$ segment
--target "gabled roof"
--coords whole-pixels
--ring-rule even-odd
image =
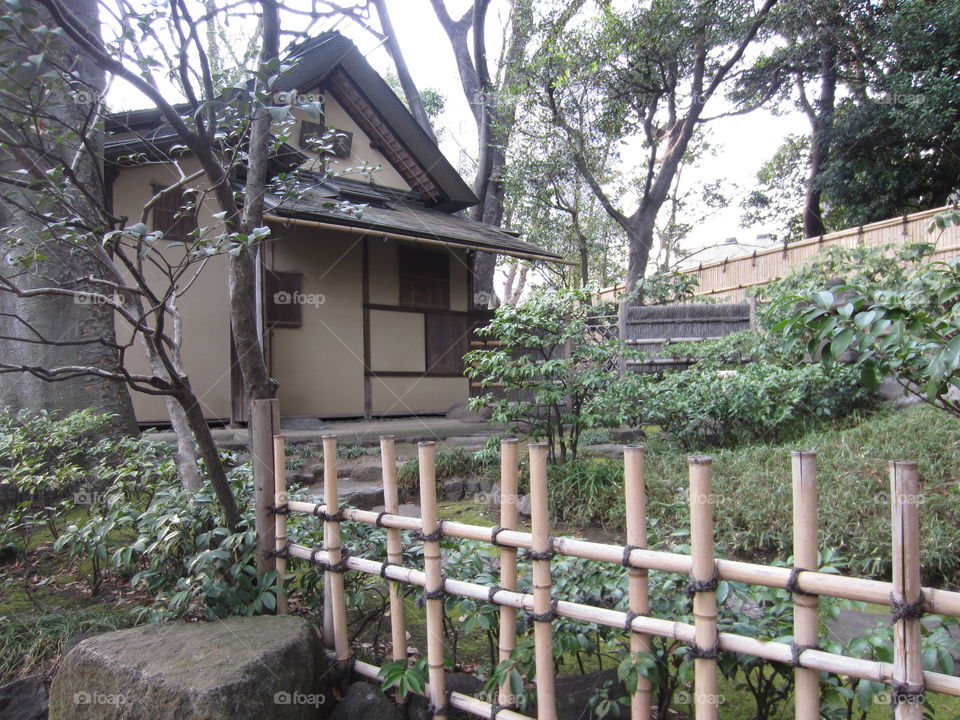
[[[370,64],[351,41],[337,32],[327,32],[293,47],[286,60],[293,66],[277,80],[277,89],[281,91],[297,90],[305,92],[323,85],[354,118],[365,132],[410,184],[424,195],[427,202],[441,210],[457,210],[475,205],[479,200],[438,148],[437,144],[421,127],[397,95]]]
[[[518,257],[556,262],[567,262],[558,255],[520,240],[513,234],[486,224],[424,206],[408,193],[402,193],[345,178],[337,178],[332,180],[318,180],[316,184],[310,184],[292,200],[269,193],[265,196],[265,211],[276,218],[313,221],[348,228],[388,233],[395,238],[433,242]],[[336,202],[343,201],[366,204],[358,214],[349,214],[336,209]]]

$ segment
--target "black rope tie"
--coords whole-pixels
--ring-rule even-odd
[[[784,588],[789,592],[801,596],[811,596],[812,594],[799,588],[798,578],[800,573],[805,572],[810,572],[808,569],[800,567],[794,566],[791,571]]]
[[[316,557],[318,553],[325,551],[329,553],[332,550],[329,548],[324,548],[312,551],[311,556],[311,561],[319,565],[324,571],[341,574],[347,571],[347,564],[350,554],[346,549],[340,548],[341,554],[341,559],[335,563],[319,560]]]
[[[501,591],[505,589],[499,585],[495,585],[488,588],[488,602],[492,604],[497,604],[494,599],[494,596]]]
[[[627,609],[626,613],[626,617],[624,625],[624,630],[628,632],[633,632],[642,633],[642,630],[635,630],[632,626],[633,620],[639,617],[650,617],[650,612],[633,612]]]
[[[702,648],[695,644],[692,645],[687,648],[686,653],[687,657],[691,659],[717,659],[720,653],[719,644],[719,638],[714,644],[714,645],[708,648]]]
[[[523,553],[523,559],[527,561],[545,560],[550,561],[556,554],[553,548],[555,540],[554,536],[549,536],[547,549],[542,551],[536,551],[531,548]]]
[[[926,612],[926,602],[922,591],[917,599],[911,602],[907,602],[902,596],[897,596],[892,593],[890,597],[891,607],[891,623],[895,623],[902,620],[919,619],[923,617]]]
[[[800,659],[802,653],[808,650],[821,650],[820,646],[817,644],[807,644],[805,645],[792,642],[790,643],[791,655],[791,660],[790,664],[795,668],[802,667]]]
[[[708,578],[704,580],[697,579],[691,574],[685,590],[686,595],[691,598],[697,593],[702,592],[715,592],[718,586],[719,580],[718,572],[715,565],[712,575]]]
[[[633,550],[642,549],[638,546],[634,545],[625,545],[621,561],[621,565],[626,568],[631,568],[633,567],[630,561],[630,556]]]
[[[271,505],[267,507],[268,514],[275,515],[288,515],[290,512],[289,508],[288,503],[284,503],[280,505]]]
[[[315,505],[313,512],[314,515],[324,521],[335,522],[342,522],[345,520],[342,509],[338,509],[338,512],[332,514],[327,512],[322,505]]]
[[[290,558],[290,552],[291,542],[287,541],[282,548],[270,550],[267,554],[268,557],[277,558],[275,557]]]
[[[433,590],[424,590],[423,597],[424,600],[430,600],[443,599],[446,593],[445,586],[447,578],[445,576],[441,576],[440,586]]]
[[[534,622],[551,622],[556,616],[556,612],[558,605],[558,599],[555,598],[551,600],[549,611],[538,613],[528,610],[527,613]]]
[[[926,687],[925,683],[917,686],[906,683],[901,683],[894,681],[891,686],[890,705],[895,708],[902,703],[924,706]]]
[[[383,519],[385,515],[391,514],[385,510],[379,513],[376,518],[375,523],[376,527],[380,528],[384,528]]]
[[[491,704],[491,708],[489,718],[489,720],[497,720],[497,717],[500,711],[504,709],[508,709],[509,707],[501,706],[498,701]]]
[[[381,578],[388,579],[386,575],[387,569],[391,566],[400,567],[399,563],[394,563],[389,561],[385,561],[381,563],[381,567],[379,573]]]
[[[497,539],[499,534],[504,531],[509,529],[502,526],[496,526],[491,529],[490,543],[497,547],[502,547],[502,544]]]
[[[416,533],[416,538],[423,542],[439,542],[443,535],[444,520],[437,521],[437,527],[430,533],[424,533],[422,530]]]

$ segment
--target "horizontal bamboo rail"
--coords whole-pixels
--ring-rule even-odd
[[[848,657],[823,651],[810,649],[805,651],[799,659],[799,666],[820,671],[891,684],[894,677],[894,664]],[[752,638],[729,633],[719,633],[718,638],[720,650],[751,655],[786,664],[792,664],[792,650],[789,644]],[[572,619],[626,630],[627,613],[578,603],[559,600],[555,611],[556,615]],[[425,572],[411,568],[388,565],[377,561],[351,556],[346,561],[347,569],[387,578],[422,587],[426,586]],[[631,619],[630,630],[668,638],[690,645],[695,644],[695,628],[692,624],[650,617],[641,616]],[[444,588],[448,593],[484,602],[491,602],[488,586],[447,577]],[[925,670],[923,674],[927,689],[953,696],[960,696],[960,677]],[[532,612],[534,608],[534,594],[501,590],[493,594],[492,604],[507,605]],[[315,550],[292,543],[289,548],[290,556],[317,563],[321,567],[329,563],[329,554],[322,550]]]
[[[449,703],[452,707],[486,718],[491,718],[494,705],[471,696],[452,691],[449,695]],[[356,673],[364,677],[375,680],[380,680],[380,668],[374,665],[360,661],[355,661],[353,668]],[[502,707],[496,714],[497,720],[535,720],[528,716]],[[431,687],[428,682],[422,696],[430,697]]]
[[[889,606],[892,583],[825,573],[807,571],[797,574],[797,587],[807,593]],[[791,569],[724,559],[717,559],[718,579],[786,590],[790,581]],[[624,546],[605,544],[575,538],[555,537],[552,549],[560,555],[617,564],[623,561]],[[629,554],[629,565],[634,568],[689,574],[692,568],[691,556],[648,549],[633,549]],[[923,587],[922,591],[930,613],[960,617],[960,592]],[[442,533],[447,537],[489,542],[492,528],[446,520]],[[523,549],[532,549],[532,538],[529,532],[504,530],[497,535],[497,543]],[[421,531],[420,518],[386,514],[379,520],[384,527],[413,531]],[[344,507],[341,512],[346,520],[375,524],[380,513]],[[288,505],[291,512],[311,514],[325,512],[325,505],[291,500]]]

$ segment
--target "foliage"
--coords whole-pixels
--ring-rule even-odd
[[[435,475],[438,481],[456,477],[471,477],[496,472],[499,462],[499,451],[495,448],[491,449],[487,448],[471,453],[458,446],[450,449],[438,451],[435,456]],[[414,494],[419,486],[419,462],[417,457],[412,457],[402,463],[398,469],[398,486],[404,494]]]
[[[492,393],[471,399],[471,407],[493,406],[493,421],[508,424],[534,438],[547,441],[551,460],[576,459],[581,435],[584,430],[619,424],[619,419],[602,400],[600,392],[617,380],[617,370],[609,368],[616,358],[629,353],[629,347],[618,341],[598,341],[590,336],[589,323],[592,316],[588,292],[549,290],[539,293],[522,304],[499,307],[490,325],[481,331],[500,343],[498,348],[474,350],[465,356],[468,377],[480,379],[481,386],[501,385],[505,393],[499,398]]]
[[[632,420],[642,425],[656,425],[686,448],[727,447],[753,442],[780,442],[795,436],[811,425],[841,418],[872,405],[872,394],[859,384],[859,371],[845,367],[824,368],[814,365],[790,367],[759,361],[743,365],[735,370],[721,369],[723,364],[703,361],[684,371],[664,374],[662,378],[638,376],[623,384],[624,401],[636,415]]]
[[[758,324],[762,330],[769,332],[791,312],[787,298],[815,290],[826,289],[846,284],[862,286],[878,289],[891,289],[904,285],[913,271],[930,257],[936,247],[928,243],[913,243],[904,245],[888,245],[849,248],[830,246],[824,248],[806,263],[792,269],[788,275],[759,287],[756,291]],[[768,336],[770,343],[783,342],[780,338]]]
[[[135,617],[127,611],[108,608],[91,608],[54,611],[23,617],[0,617],[0,683],[9,682],[16,678],[38,673],[49,674],[70,641],[80,636],[119,629],[135,623]]]
[[[916,390],[926,401],[943,410],[960,416],[960,404],[952,393],[960,386],[960,304],[960,258],[947,262],[915,263],[902,271],[903,279],[896,284],[861,282],[851,282],[826,290],[814,290],[783,298],[778,306],[786,317],[776,326],[792,342],[802,346],[828,368],[847,350],[856,350],[863,384],[873,388],[881,378],[892,374],[905,388]]]
[[[802,205],[807,178],[804,171],[810,144],[808,138],[792,135],[787,137],[770,160],[763,164],[757,174],[757,186],[746,195],[742,202],[741,226],[746,227],[757,225],[775,225],[775,230],[771,234],[772,238],[785,243],[803,239]]]
[[[690,273],[685,273],[672,270],[665,272],[657,272],[639,279],[633,292],[626,294],[623,299],[632,304],[643,305],[659,305],[681,303],[692,299],[699,284],[697,277]]]
[[[425,690],[427,679],[426,659],[422,658],[411,663],[401,660],[382,664],[379,675],[381,679],[381,689],[385,692],[395,687],[398,699],[402,701],[411,693],[417,693],[422,694]]]

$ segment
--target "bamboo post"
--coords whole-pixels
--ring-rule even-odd
[[[518,526],[517,498],[518,494],[519,446],[517,439],[510,438],[501,440],[500,527],[506,530],[516,530]],[[499,612],[499,658],[501,662],[508,659],[516,646],[517,632],[517,608],[501,605]],[[517,569],[517,548],[501,546],[500,565],[500,586],[506,590],[516,591],[518,586]],[[497,703],[505,707],[513,707],[517,705],[509,681],[505,680],[499,689]]]
[[[285,467],[274,468],[273,436],[280,433],[279,401],[275,399],[269,400],[253,400],[251,404],[251,420],[249,428],[249,439],[252,459],[255,509],[255,527],[257,538],[256,567],[259,576],[277,568],[274,556],[275,544],[275,523],[270,511],[270,506],[274,503],[275,487],[275,472],[282,475]]]
[[[893,591],[891,598],[895,620],[894,629],[894,665],[892,694],[896,720],[922,720],[924,707],[923,694],[925,689],[922,660],[920,617],[924,609],[924,598],[921,588],[920,564],[918,475],[916,462],[890,462],[891,501],[892,505],[892,579]]]
[[[430,683],[430,698],[434,720],[444,720],[447,716],[446,707],[444,645],[444,584],[442,573],[439,537],[440,527],[437,515],[435,461],[435,443],[431,441],[418,442],[420,496],[421,504],[422,532],[424,537],[425,604],[426,609],[428,678]]]
[[[395,438],[392,434],[380,437],[383,488],[385,513],[399,514],[399,498],[396,469]],[[391,622],[392,656],[394,661],[407,660],[407,642],[405,626],[405,613],[402,595],[398,583],[388,580]],[[402,543],[400,530],[396,528],[387,528],[387,561],[398,565],[402,564]]]
[[[342,561],[341,536],[340,524],[336,518],[339,512],[339,502],[337,482],[337,436],[323,435],[324,494],[327,516],[324,522],[324,544],[329,554],[329,568],[325,574],[326,585],[329,589],[329,593],[324,602],[329,604],[333,625],[333,639],[337,663],[342,670],[349,663],[349,646],[343,576],[336,566]]]
[[[554,608],[551,593],[552,584],[549,558],[553,549],[549,529],[549,515],[547,477],[547,445],[543,443],[531,443],[529,447],[530,471],[532,536],[534,627],[537,706],[538,720],[556,720],[555,675],[552,642],[552,617]]]
[[[819,570],[818,535],[817,457],[815,452],[794,451],[792,455],[793,501],[793,551],[795,568],[814,571]],[[818,647],[819,615],[819,600],[817,596],[802,592],[792,592],[794,607],[794,654],[798,661],[804,650]],[[795,720],[820,720],[819,673],[815,670],[795,666]]]
[[[718,645],[716,587],[712,509],[712,459],[704,456],[689,457],[690,495],[691,549],[692,560],[691,588],[693,592],[694,634],[694,703],[696,720],[718,720],[717,669],[717,651]]]
[[[281,614],[288,614],[288,599],[284,585],[287,569],[286,545],[287,539],[287,516],[286,512],[287,496],[285,484],[285,474],[281,472],[276,474],[274,509],[275,531],[275,555],[278,591],[276,613]],[[285,442],[283,436],[274,434],[274,468],[281,468],[285,467]]]
[[[644,472],[644,447],[635,446],[624,448],[626,521],[627,527],[627,547],[647,548],[646,494]],[[628,570],[629,617],[647,615],[650,611],[648,570],[631,566]],[[638,682],[637,690],[631,698],[631,720],[649,720],[651,709],[651,682],[642,676]],[[651,651],[650,635],[635,632],[630,629],[630,646],[631,654]],[[624,560],[630,556],[625,553]]]

